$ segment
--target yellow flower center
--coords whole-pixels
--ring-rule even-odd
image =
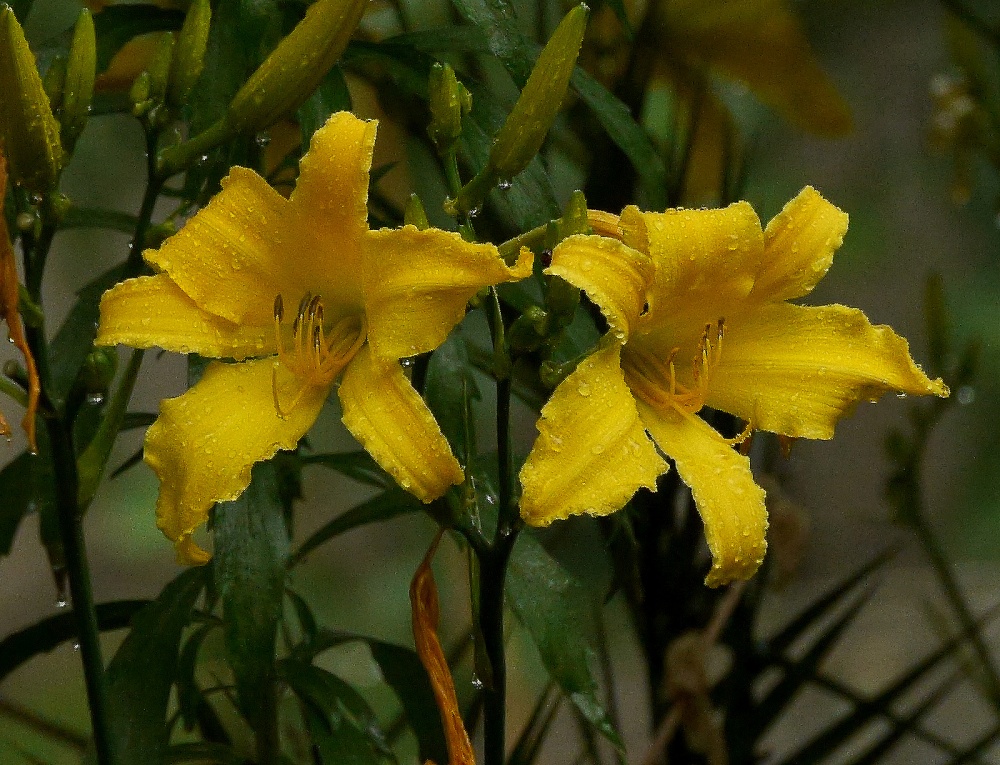
[[[720,318],[715,325],[707,324],[699,345],[701,351],[692,358],[691,384],[686,385],[678,381],[674,358],[680,349],[675,347],[664,361],[648,352],[626,345],[623,352],[623,369],[627,383],[634,394],[656,409],[672,408],[683,413],[694,414],[704,406],[707,399],[711,372],[721,360],[724,320]]]
[[[322,298],[307,292],[300,301],[296,316],[292,324],[290,345],[286,347],[283,329],[284,307],[282,295],[278,294],[274,301],[274,320],[276,344],[278,356],[272,376],[272,387],[275,407],[279,415],[284,418],[292,412],[306,390],[312,387],[329,386],[356,354],[366,340],[366,327],[362,316],[355,314],[343,318],[328,329],[325,320]],[[278,364],[284,365],[302,382],[301,390],[286,409],[281,406],[277,376]]]

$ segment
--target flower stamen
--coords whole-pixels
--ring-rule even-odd
[[[675,360],[680,348],[675,346],[664,361],[649,353],[630,347],[624,348],[623,367],[627,382],[634,393],[652,406],[660,409],[671,408],[682,413],[694,414],[705,405],[708,395],[711,372],[721,361],[724,320],[720,318],[715,325],[707,323],[699,344],[699,351],[692,359],[691,385],[686,385],[678,381]],[[746,437],[741,436],[737,443]]]
[[[325,323],[325,312],[321,297],[307,292],[300,302],[292,327],[291,347],[287,349],[281,328],[284,316],[283,300],[280,294],[275,298],[274,311],[277,357],[272,374],[272,391],[275,408],[280,417],[287,418],[310,388],[329,386],[361,348],[367,336],[364,320],[360,315],[348,315],[332,326],[327,334]],[[281,406],[277,376],[279,364],[285,366],[300,380],[301,388],[288,407]]]

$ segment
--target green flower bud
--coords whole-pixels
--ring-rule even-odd
[[[254,133],[265,129],[300,106],[315,89],[340,57],[363,14],[367,0],[318,0],[306,10],[305,17],[277,46],[234,97],[226,116],[227,128],[233,133]]]
[[[520,173],[538,152],[562,104],[584,35],[589,9],[584,5],[578,5],[564,17],[540,55],[519,98],[493,143],[488,164],[498,179],[508,180]]]
[[[176,47],[170,69],[168,81],[167,102],[170,107],[178,108],[185,104],[203,68],[211,17],[211,10],[208,0],[194,0],[190,6],[179,34]]]
[[[87,120],[93,95],[96,72],[96,41],[94,25],[90,11],[85,8],[81,12],[75,28],[67,66],[65,83],[62,96],[62,110],[60,118],[62,128],[61,135],[62,143],[67,151],[71,151],[84,127]]]
[[[5,144],[11,179],[33,193],[45,193],[55,188],[63,162],[63,152],[59,137],[59,125],[54,117],[33,56],[26,42],[23,31],[12,9],[5,5],[0,10],[0,91],[3,95],[3,105],[0,109],[0,138]]]
[[[549,319],[547,312],[538,306],[529,306],[522,315],[515,320],[507,334],[507,340],[510,347],[517,351],[533,351],[538,349],[548,337]]]
[[[428,133],[440,154],[446,153],[460,136],[462,131],[461,119],[471,108],[471,94],[458,80],[452,67],[448,64],[435,63],[431,70],[428,84],[431,118]]]
[[[49,99],[50,107],[54,112],[61,107],[66,77],[67,59],[64,54],[58,54],[53,57],[43,78],[43,88]]]
[[[418,195],[414,193],[409,198],[404,209],[404,225],[414,225],[417,229],[422,230],[430,228],[430,224],[421,201]]]
[[[115,348],[99,347],[92,350],[85,359],[80,375],[80,380],[85,392],[92,395],[102,395],[106,393],[117,372],[118,362],[118,355]]]
[[[154,105],[163,103],[165,101],[175,44],[175,39],[173,33],[166,32],[159,34],[159,42],[148,69],[150,80],[149,98],[154,101]]]
[[[539,377],[544,386],[550,389],[554,389],[575,369],[579,362],[579,359],[569,361],[560,363],[549,360],[543,361],[539,369]]]
[[[143,116],[152,106],[152,101],[150,97],[151,91],[151,78],[148,71],[143,71],[137,76],[130,89],[129,93],[129,97],[132,104],[132,112],[134,116],[139,117]]]
[[[568,326],[572,321],[580,301],[580,290],[559,276],[549,276],[547,280],[546,304],[551,312],[557,324],[561,328]]]

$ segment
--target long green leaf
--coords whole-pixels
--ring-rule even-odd
[[[767,693],[756,708],[753,720],[748,721],[750,728],[760,737],[777,719],[780,713],[796,693],[816,675],[820,663],[836,644],[843,632],[852,622],[866,602],[870,599],[872,593],[866,592],[856,598],[840,617],[835,620],[816,640],[803,657],[789,666],[781,680]]]
[[[401,515],[419,511],[423,507],[417,499],[407,492],[398,488],[391,488],[377,496],[341,514],[312,534],[290,558],[289,567],[297,565],[311,552],[333,538],[353,529],[370,523],[388,520]]]
[[[0,641],[0,681],[24,663],[39,655],[53,650],[63,643],[76,638],[76,616],[68,610],[44,619],[30,626],[13,633]],[[124,600],[99,604],[96,606],[98,626],[102,632],[126,628],[138,611],[151,602],[146,600]]]
[[[127,265],[119,264],[100,275],[83,287],[78,293],[76,302],[50,344],[52,384],[51,389],[54,396],[60,400],[65,398],[87,356],[92,351],[99,314],[99,301],[104,292],[127,275]]]
[[[786,650],[795,640],[839,603],[847,593],[870,574],[880,568],[894,556],[894,551],[887,551],[877,556],[835,585],[820,597],[814,600],[800,613],[787,623],[785,627],[767,640],[767,649],[774,654],[779,654]]]
[[[391,754],[374,713],[364,699],[348,684],[328,671],[296,659],[285,659],[279,665],[281,675],[295,694],[304,702],[304,711],[307,724],[322,761],[331,765],[364,765],[383,762]]]
[[[0,472],[0,497],[4,498],[0,504],[0,556],[9,554],[13,540],[22,519],[28,513],[32,499],[31,482],[24,478],[30,474],[32,459],[30,453],[24,452],[7,464]]]
[[[366,451],[362,450],[348,452],[300,455],[299,459],[302,465],[317,465],[331,469],[362,483],[381,488],[391,484],[391,480],[385,472]]]
[[[373,657],[378,664],[386,681],[395,692],[400,701],[406,716],[417,738],[420,762],[445,763],[448,758],[443,727],[429,677],[417,654],[411,649],[375,640],[367,640]]]
[[[188,569],[166,586],[157,599],[144,607],[134,617],[131,630],[108,666],[107,673],[109,712],[112,728],[112,742],[117,762],[156,765],[164,761],[168,739],[166,720],[168,699],[175,676],[181,633],[188,623],[195,604],[205,585],[205,569]]]
[[[225,642],[227,657],[235,679],[239,705],[252,726],[265,725],[272,693],[277,627],[282,612],[285,572],[289,543],[275,467],[271,462],[254,465],[251,484],[239,499],[216,505],[214,533],[215,542],[214,565],[215,583],[223,605]]]
[[[522,533],[514,550],[507,579],[507,593],[512,610],[531,635],[548,672],[591,725],[620,750],[624,749],[620,736],[614,728],[600,699],[598,687],[591,669],[596,660],[591,638],[593,609],[592,600],[579,581],[557,562],[531,533]]]

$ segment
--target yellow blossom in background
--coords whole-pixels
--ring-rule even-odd
[[[691,488],[714,562],[705,582],[713,586],[753,575],[763,558],[767,523],[763,491],[754,481],[748,460],[696,413],[705,405],[741,417],[750,427],[796,438],[832,438],[836,422],[862,402],[889,391],[946,396],[949,390],[940,380],[931,380],[912,362],[906,341],[886,326],[873,326],[860,310],[838,305],[807,307],[787,302],[809,293],[826,273],[847,229],[847,216],[807,187],[763,231],[754,210],[744,201],[720,210],[674,210],[648,214],[628,206],[619,220],[605,214],[594,215],[595,228],[615,237],[575,235],[555,248],[550,272],[583,289],[602,310],[611,328],[596,348],[558,387],[542,411],[539,436],[521,472],[523,518],[532,525],[544,525],[576,513],[603,515],[619,510],[641,485],[651,489],[667,467],[654,445],[673,460],[682,479]]]
[[[526,277],[532,269],[527,255],[508,268],[493,245],[467,243],[456,233],[411,227],[370,231],[367,224],[367,190],[376,126],[341,111],[314,134],[292,195],[286,200],[253,171],[236,166],[223,182],[223,190],[175,235],[143,256],[158,274],[129,280],[108,291],[102,299],[98,343],[162,348],[239,362],[210,364],[201,380],[183,396],[165,401],[145,440],[145,459],[161,479],[157,510],[158,527],[176,543],[180,560],[201,564],[210,557],[191,540],[192,532],[206,520],[212,503],[235,499],[248,485],[252,465],[296,444],[314,422],[336,381],[345,425],[378,462],[406,489],[425,502],[435,499],[464,476],[428,407],[408,381],[398,360],[435,349],[463,317],[467,301],[482,287]]]
[[[637,35],[631,46],[609,5],[600,9],[591,24],[582,61],[609,87],[623,76],[630,60],[637,73],[648,74],[648,90],[670,89],[680,118],[678,127],[688,131],[683,200],[688,205],[717,201],[732,156],[736,126],[729,111],[713,90],[711,75],[738,82],[796,127],[823,137],[839,137],[852,130],[851,110],[817,60],[793,5],[785,0],[634,0],[624,3]],[[662,133],[664,129],[654,126],[653,133]]]

